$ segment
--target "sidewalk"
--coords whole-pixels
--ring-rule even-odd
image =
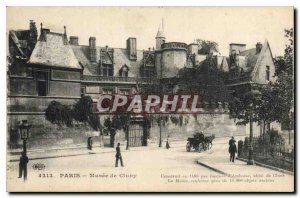
[[[70,147],[64,148],[41,149],[29,150],[27,152],[27,154],[30,160],[34,160],[51,158],[68,157],[84,155],[96,154],[109,153],[115,152],[115,148],[109,147],[105,147],[95,146],[94,145],[92,150],[88,150],[87,147],[82,144],[83,145],[78,145]],[[162,147],[158,147],[158,142],[151,142],[148,146],[138,147],[130,147],[129,150],[126,150],[126,146],[123,144],[121,144],[121,148],[122,152],[134,151],[147,150],[151,150],[165,148],[165,141],[162,142]],[[7,161],[10,162],[18,162],[20,157],[21,149],[17,149],[19,150],[8,150],[7,153]],[[185,145],[187,141],[183,140],[172,140],[171,145],[173,147],[181,147]]]
[[[250,174],[257,174],[261,173],[268,174],[266,173],[275,174],[273,173],[283,174],[276,169],[272,169],[267,166],[249,165],[248,166],[246,161],[242,160],[235,159],[234,163],[229,161],[228,144],[228,140],[217,140],[214,145],[212,149],[202,154],[200,158],[197,161],[197,163],[205,167],[215,171],[221,174],[229,176],[232,175],[245,174],[243,173]],[[293,175],[289,174],[284,174],[287,177],[293,177]]]

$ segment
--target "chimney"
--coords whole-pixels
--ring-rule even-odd
[[[260,53],[262,48],[262,45],[259,41],[256,45],[256,54]]]
[[[96,62],[96,37],[90,37],[89,40],[89,57],[91,62]]]
[[[33,42],[33,39],[36,43],[38,34],[37,32],[36,23],[32,20],[30,20],[30,29],[31,35],[30,33],[30,38]]]
[[[128,38],[127,41],[127,47],[128,55],[130,60],[135,60],[137,59],[137,55],[136,42],[136,38]]]
[[[39,40],[42,41],[46,41],[46,34],[50,32],[50,29],[47,29],[43,28],[43,24],[41,22],[40,26],[41,24],[40,38]]]
[[[38,34],[36,26],[36,23],[32,20],[30,20],[30,28],[29,43],[29,51],[31,52],[34,48],[37,41]]]
[[[66,30],[66,26],[64,26],[64,39],[63,37],[64,41],[64,45],[68,45],[68,40]]]
[[[188,52],[191,54],[198,54],[198,44],[194,43],[192,43],[188,45]]]
[[[231,43],[228,45],[230,46],[230,50],[229,55],[230,55],[234,54],[232,53],[241,54],[239,53],[246,50],[246,44]]]
[[[70,36],[69,44],[72,45],[79,45],[79,41],[78,43],[79,39],[77,36]]]

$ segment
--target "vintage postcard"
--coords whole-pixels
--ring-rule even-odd
[[[294,7],[15,7],[7,6],[6,46],[7,50],[7,179],[7,192],[294,192],[295,177],[294,100]]]

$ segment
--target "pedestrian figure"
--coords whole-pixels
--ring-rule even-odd
[[[166,143],[166,148],[169,149],[170,147],[170,143],[169,145],[168,137]]]
[[[19,177],[17,178],[22,178],[22,173],[24,176],[24,182],[27,178],[27,164],[29,160],[26,154],[24,153],[26,152],[22,152],[22,156],[20,157],[19,168]]]
[[[230,157],[230,161],[233,162],[234,162],[235,156],[235,155],[237,152],[237,148],[235,142],[233,142],[229,148]]]
[[[114,128],[110,128],[110,146],[113,147],[115,146],[115,140],[116,130]]]
[[[120,144],[119,142],[116,148],[116,153],[115,157],[116,157],[115,167],[118,167],[118,161],[120,160],[122,168],[124,166],[123,163],[123,162],[120,149]]]
[[[88,145],[88,150],[92,150],[93,141],[92,137],[88,137],[87,143]]]
[[[233,143],[237,142],[236,141],[233,136],[232,137],[229,141],[229,148]]]

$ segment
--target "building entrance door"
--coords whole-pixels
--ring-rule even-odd
[[[129,127],[129,145],[130,147],[147,146],[147,134],[146,134],[144,129],[143,124],[142,122],[132,122]]]

